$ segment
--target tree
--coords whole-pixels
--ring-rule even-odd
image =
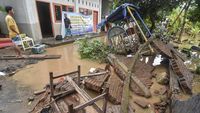
[[[177,7],[177,6],[181,4],[186,0],[120,0],[118,4],[117,3],[118,7],[120,4],[127,3],[132,3],[140,7],[140,13],[144,19],[149,19],[151,23],[151,25],[150,30],[152,31],[156,26],[155,27],[156,23],[156,22],[161,21],[168,13],[172,11],[172,9]]]

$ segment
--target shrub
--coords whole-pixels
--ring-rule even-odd
[[[96,60],[101,62],[105,62],[106,60],[107,55],[111,52],[111,49],[102,42],[98,40],[94,40],[90,41],[87,39],[82,39],[76,42],[78,45],[79,46],[78,51],[80,55],[81,58],[85,59],[85,58],[93,60]]]

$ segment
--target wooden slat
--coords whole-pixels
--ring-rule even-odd
[[[88,101],[92,99],[86,92],[79,87],[78,86],[72,79],[72,78],[67,76],[66,78],[68,82],[72,85],[81,96],[85,101]],[[95,110],[99,113],[103,113],[103,112],[100,108],[95,102],[92,106],[93,106]]]

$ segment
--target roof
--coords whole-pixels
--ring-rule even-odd
[[[112,22],[110,23],[115,22],[121,20],[123,20],[129,17],[128,14],[127,7],[131,7],[135,10],[133,11],[136,11],[140,8],[132,4],[126,3],[121,5],[116,9],[117,10],[112,11],[112,13],[107,17],[105,22],[107,22],[105,23]]]

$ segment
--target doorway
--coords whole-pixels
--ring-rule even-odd
[[[40,25],[41,31],[43,38],[46,38],[53,37],[53,31],[51,18],[50,3],[43,2],[37,1],[36,2],[37,8],[39,21]]]

